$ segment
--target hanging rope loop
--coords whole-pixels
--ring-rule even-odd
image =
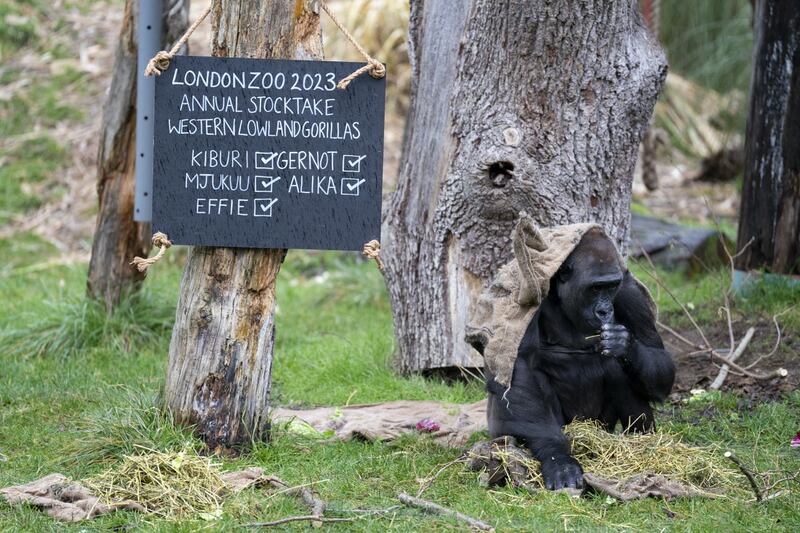
[[[373,240],[366,243],[363,247],[362,254],[368,258],[374,260],[380,272],[384,272],[384,264],[380,256],[380,244],[378,240]]]
[[[150,266],[162,259],[168,249],[172,244],[165,233],[157,232],[152,236],[152,245],[159,248],[158,254],[150,258],[135,257],[131,263],[133,265],[141,272],[146,274]]]
[[[319,5],[326,13],[338,28],[354,46],[364,58],[367,64],[339,81],[337,88],[343,90],[355,79],[361,75],[367,72],[374,78],[379,79],[384,77],[386,73],[386,69],[383,64],[369,55],[366,51],[356,40],[353,36],[343,25],[330,9],[325,0],[319,0]]]
[[[168,69],[172,58],[179,52],[182,47],[188,40],[190,36],[208,15],[211,10],[211,6],[209,5],[173,46],[168,52],[164,50],[157,52],[155,56],[148,62],[144,72],[144,76],[158,76]]]

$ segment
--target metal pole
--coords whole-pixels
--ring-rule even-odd
[[[153,77],[145,77],[143,73],[148,62],[162,47],[161,39],[162,29],[162,0],[140,0],[139,5],[138,36],[138,63],[136,109],[137,116],[136,125],[135,201],[134,220],[140,222],[150,221],[152,213],[152,188],[154,117],[154,103],[155,81]]]

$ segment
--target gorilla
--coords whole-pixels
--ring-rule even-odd
[[[519,346],[509,389],[488,376],[488,423],[492,438],[509,435],[523,441],[539,462],[547,489],[579,488],[583,487],[583,472],[579,463],[571,456],[569,443],[561,428],[575,419],[595,419],[610,432],[620,423],[623,431],[645,432],[654,429],[652,402],[661,402],[670,394],[674,379],[674,365],[656,329],[649,298],[630,273],[623,268],[614,245],[598,228],[587,232],[551,280],[548,294],[533,317]]]

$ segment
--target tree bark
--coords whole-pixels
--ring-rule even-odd
[[[394,314],[398,350],[397,366],[403,373],[461,366],[482,367],[479,355],[462,340],[471,305],[484,286],[511,257],[510,234],[520,211],[527,210],[542,226],[596,220],[623,248],[627,244],[632,175],[638,148],[666,73],[665,56],[643,23],[634,0],[531,0],[434,2],[412,1],[409,47],[414,78],[411,115],[408,122],[398,187],[384,222],[386,276]]]
[[[737,270],[766,269],[774,273],[800,275],[800,12],[796,2],[789,0],[760,0],[755,3],[754,26],[755,35],[754,70],[751,84],[749,112],[745,143],[745,172],[737,247],[740,253],[735,262]]]
[[[183,276],[174,329],[170,346],[169,363],[165,394],[167,405],[181,424],[192,424],[211,450],[228,451],[268,437],[269,426],[267,416],[275,331],[274,322],[276,277],[287,251],[196,247],[191,252]],[[212,55],[223,57],[321,59],[323,55],[318,14],[308,11],[304,0],[214,0],[212,12]]]
[[[98,157],[98,182],[99,212],[97,218],[87,282],[88,295],[104,301],[108,310],[112,311],[126,291],[136,290],[145,276],[130,265],[135,256],[146,256],[151,246],[150,223],[141,223],[133,221],[136,153],[135,147],[137,64],[138,43],[137,38],[138,0],[126,0],[124,18],[116,53],[109,95],[104,110]],[[162,45],[171,44],[185,32],[188,24],[189,0],[165,0],[162,15]]]

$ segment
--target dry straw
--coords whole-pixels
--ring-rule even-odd
[[[202,516],[217,517],[221,512],[221,505],[226,486],[221,476],[220,466],[208,457],[202,457],[190,452],[164,453],[142,448],[145,453],[125,456],[121,464],[85,481],[86,485],[105,503],[109,504],[116,501],[131,500],[143,505],[149,512],[167,519],[177,519]]]
[[[607,432],[596,421],[576,421],[565,427],[565,433],[571,440],[573,455],[585,471],[606,479],[624,480],[644,473],[659,474],[673,481],[681,482],[703,493],[744,492],[741,474],[727,464],[721,452],[713,448],[692,446],[682,442],[679,436],[660,430],[645,434],[615,434]],[[527,469],[526,483],[533,487],[544,488],[539,462],[529,455],[522,457],[518,450],[494,446],[491,455],[499,459],[507,474],[521,464]]]

